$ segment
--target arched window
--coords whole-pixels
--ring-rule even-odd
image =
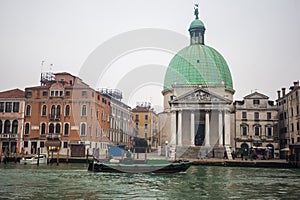
[[[82,107],[82,111],[81,115],[84,116],[86,116],[86,105],[83,105]]]
[[[241,124],[241,135],[243,136],[247,136],[248,134],[248,125],[246,124]]]
[[[254,135],[256,136],[260,136],[260,125],[256,124],[255,126],[254,124]]]
[[[50,113],[51,117],[49,118],[55,118],[55,105],[52,105],[51,108],[51,115]]]
[[[41,125],[41,133],[39,134],[44,135],[46,134],[46,125],[47,124],[43,123]]]
[[[30,116],[31,114],[31,107],[32,106],[28,105],[26,107],[26,114],[25,112],[26,116]]]
[[[66,105],[65,110],[65,116],[70,116],[70,106],[68,105]]]
[[[4,133],[9,133],[10,132],[10,128],[11,124],[9,120],[6,120],[4,124]]]
[[[69,125],[70,124],[66,123],[64,125],[64,134],[65,136],[69,135]]]
[[[84,123],[81,124],[80,134],[81,136],[85,136],[86,134],[86,124]]]
[[[60,133],[61,125],[60,124],[56,124],[55,133],[59,134]]]
[[[18,132],[18,121],[16,120],[14,120],[12,124],[12,133],[17,134]]]
[[[47,114],[47,107],[48,106],[44,105],[42,107],[42,116],[46,116]]]
[[[2,125],[2,120],[0,120],[0,134],[2,133],[3,123]]]
[[[56,118],[60,118],[61,110],[61,106],[59,105],[57,105],[56,112]]]
[[[49,133],[52,134],[54,133],[54,124],[52,122],[49,126]]]
[[[26,123],[25,126],[25,130],[24,134],[27,135],[31,132],[28,131],[30,131],[30,127],[29,123]]]

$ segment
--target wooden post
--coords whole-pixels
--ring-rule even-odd
[[[89,149],[87,149],[86,157],[86,161],[88,164],[89,151]]]
[[[51,152],[51,158],[50,163],[52,163],[53,155],[53,149]]]
[[[67,149],[67,156],[66,161],[68,164],[69,154],[69,149]]]
[[[39,160],[40,152],[40,148],[37,149],[38,153],[37,151],[38,158],[36,159],[38,159],[37,162],[37,166],[39,166]]]
[[[60,148],[58,146],[57,151],[57,165],[59,165],[59,154]]]
[[[50,162],[50,151],[48,146],[47,151],[47,155],[48,153],[47,158],[47,164],[51,163]]]
[[[2,160],[2,149],[0,149],[0,164]]]

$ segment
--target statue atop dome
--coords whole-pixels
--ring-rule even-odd
[[[194,14],[196,17],[196,19],[200,19],[198,17],[199,12],[198,9],[198,4],[195,4],[194,10]]]

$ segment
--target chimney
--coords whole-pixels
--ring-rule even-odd
[[[284,97],[285,96],[285,92],[286,88],[282,88],[282,96]]]
[[[278,99],[280,99],[280,90],[277,90]]]
[[[299,81],[295,81],[294,83],[294,87],[298,87],[299,85]]]

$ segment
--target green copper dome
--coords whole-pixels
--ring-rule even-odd
[[[229,89],[233,89],[232,77],[228,66],[225,60],[219,52],[212,48],[208,46],[201,44],[195,44],[184,48],[175,55],[171,61],[166,72],[164,82],[164,89],[171,89],[173,84],[194,85],[203,85],[210,86],[223,85]]]
[[[196,28],[200,28],[204,27],[204,23],[200,20],[198,19],[196,19],[193,21],[192,22],[190,25],[189,30],[192,29]]]

